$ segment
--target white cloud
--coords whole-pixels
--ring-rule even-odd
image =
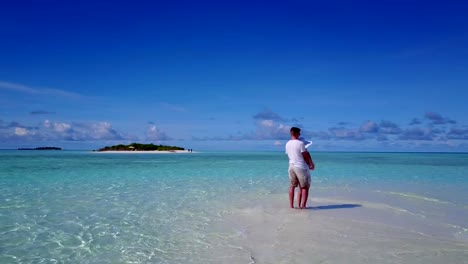
[[[115,130],[109,122],[99,122],[95,123],[72,123],[68,129],[68,124],[64,123],[57,123],[54,125],[54,129],[57,133],[61,137],[67,140],[79,141],[94,140],[120,140],[129,139],[128,136]],[[66,130],[59,131],[64,128]]]
[[[159,141],[170,140],[173,139],[166,134],[166,133],[162,131],[154,125],[150,125],[147,130],[146,133],[146,139],[152,141]]]
[[[55,123],[54,126],[54,130],[60,133],[64,132],[70,129],[71,127],[71,125],[66,123]]]
[[[65,132],[66,131],[71,129],[71,125],[67,123],[53,123],[48,120],[45,120],[43,124],[44,127],[50,129],[51,129],[56,132],[61,133]]]
[[[265,127],[270,128],[274,126],[274,121],[272,120],[261,120],[260,123],[261,126]]]
[[[277,123],[273,120],[257,120],[256,124],[256,128],[255,135],[253,138],[248,138],[251,139],[268,140],[272,139],[274,140],[281,139],[285,139],[289,137],[289,126],[279,123]]]
[[[24,136],[28,134],[28,130],[25,128],[20,127],[16,127],[15,130],[15,135],[20,136]]]
[[[30,94],[43,95],[44,95],[73,98],[82,98],[83,96],[77,93],[67,91],[58,89],[42,88],[35,88],[31,87],[21,84],[14,83],[2,81],[0,81],[0,89]]]
[[[138,140],[136,137],[127,135],[127,134],[116,131],[109,122],[94,122],[84,123],[74,122],[70,123],[66,122],[53,122],[49,120],[45,120],[42,124],[42,126],[34,127],[26,126],[16,122],[12,122],[9,124],[0,126],[0,138],[4,141],[26,140],[35,141],[52,141],[56,140],[73,141],[84,141],[107,140]],[[12,126],[13,123],[16,126]]]
[[[277,122],[282,122],[286,120],[277,114],[269,110],[267,111],[263,111],[253,116],[255,126],[255,130],[249,133],[239,133],[236,135],[220,136],[216,137],[192,138],[195,140],[278,140],[282,139],[284,140],[289,138],[290,134],[289,135],[290,126]]]

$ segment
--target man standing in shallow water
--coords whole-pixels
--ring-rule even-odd
[[[298,205],[299,209],[305,209],[306,207],[308,196],[311,181],[310,170],[314,170],[315,166],[309,153],[305,147],[304,143],[299,139],[301,129],[293,126],[290,130],[291,138],[286,144],[285,149],[289,159],[289,167],[288,172],[290,180],[291,186],[290,184],[289,195],[290,207],[294,209],[294,196],[295,188],[299,186],[299,190],[297,195]]]

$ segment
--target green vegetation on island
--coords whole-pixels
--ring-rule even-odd
[[[18,150],[62,150],[62,148],[56,147],[38,147],[34,148],[18,148]]]
[[[149,144],[131,143],[133,144],[128,145],[118,144],[120,145],[109,146],[99,149],[99,151],[170,151],[181,150],[185,150],[184,148],[176,146],[159,145],[155,145],[151,143]]]

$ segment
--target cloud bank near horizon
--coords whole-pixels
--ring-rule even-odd
[[[302,133],[303,137],[317,142],[321,141],[323,146],[331,142],[347,145],[343,142],[365,142],[370,141],[385,145],[390,143],[395,144],[406,142],[421,142],[419,144],[442,144],[452,147],[464,146],[468,138],[468,126],[434,112],[426,112],[424,116],[414,118],[405,125],[387,120],[374,121],[368,120],[357,126],[345,121],[341,121],[325,130],[311,130],[303,128]],[[133,129],[131,134],[115,129],[110,122],[59,122],[46,119],[40,124],[28,125],[15,121],[6,122],[0,119],[0,139],[4,142],[20,142],[69,141],[135,141],[160,142],[177,140],[166,131],[152,122],[148,123],[140,128]],[[273,140],[276,147],[289,138],[289,130],[291,126],[304,127],[295,117],[288,118],[270,110],[264,110],[252,115],[253,129],[249,131],[240,131],[236,134],[215,136],[198,137],[194,136],[188,139],[176,139],[180,140],[209,141],[264,141]],[[52,112],[38,111],[37,115],[46,115]],[[141,136],[136,135],[141,130]]]
[[[400,143],[414,142],[418,145],[430,145],[431,143],[453,147],[465,146],[466,144],[462,142],[457,143],[453,141],[461,141],[468,140],[468,126],[459,124],[458,122],[448,117],[444,117],[438,113],[432,112],[427,112],[421,117],[414,118],[406,125],[386,120],[375,121],[371,120],[364,121],[360,126],[352,126],[351,122],[343,121],[337,122],[335,126],[330,127],[325,130],[311,130],[304,128],[302,130],[302,136],[310,140],[326,142],[323,146],[330,142],[358,142],[373,141],[385,145],[392,144],[396,146]],[[302,127],[297,118],[287,118],[269,110],[265,110],[255,114],[252,118],[256,128],[251,132],[223,137],[208,137],[200,138],[194,137],[194,140],[275,140],[274,145],[282,145],[278,143],[289,139],[289,130],[291,126],[297,126]]]
[[[57,140],[64,141],[84,141],[107,140],[130,140],[136,138],[128,134],[121,132],[115,130],[109,122],[54,122],[47,119],[35,126],[29,126],[13,121],[7,123],[0,119],[0,138],[2,141],[21,142],[30,142],[53,141]]]

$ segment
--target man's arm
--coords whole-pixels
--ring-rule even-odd
[[[309,169],[314,170],[315,166],[312,160],[310,153],[307,151],[303,151],[305,152],[302,152],[303,157],[305,161],[309,167]]]

